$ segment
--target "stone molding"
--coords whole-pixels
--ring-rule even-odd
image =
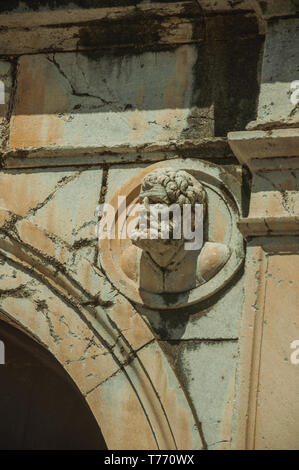
[[[248,166],[251,171],[255,172],[256,169],[261,170],[289,168],[290,166],[294,168],[293,163],[298,164],[292,157],[299,157],[299,128],[287,128],[285,129],[273,129],[266,131],[250,131],[228,132],[228,142],[233,152],[241,164]],[[281,160],[275,160],[279,158]]]
[[[232,448],[242,450],[289,450],[298,448],[296,416],[298,415],[299,407],[297,388],[297,368],[289,362],[291,342],[298,336],[297,308],[298,302],[298,282],[293,275],[298,269],[298,238],[290,237],[255,237],[247,246],[247,256],[245,270],[245,300],[240,335],[240,361],[237,385],[238,394],[235,421],[232,437]]]
[[[189,403],[177,378],[149,327],[124,298],[115,293],[114,300],[106,301],[102,299],[105,292],[105,276],[85,258],[78,255],[77,269],[65,269],[65,259],[71,255],[68,245],[62,242],[57,246],[52,239],[52,235],[36,225],[6,210],[0,210],[0,257],[16,269],[20,276],[30,276],[31,283],[38,283],[40,287],[35,296],[21,298],[22,304],[8,292],[1,292],[0,308],[1,318],[19,328],[49,350],[68,372],[85,398],[101,428],[109,449],[197,449],[203,447],[200,424],[191,410]],[[42,296],[44,290],[50,290],[46,300],[49,306],[46,323],[35,307],[43,304]],[[95,357],[80,361],[76,355],[95,344]],[[130,410],[134,411],[134,430],[131,430]],[[72,335],[59,330],[68,325]],[[91,382],[86,379],[86,375],[96,378]],[[84,343],[89,336],[91,343]],[[118,394],[121,389],[121,401]]]
[[[76,147],[56,146],[27,148],[25,149],[8,149],[3,152],[0,157],[1,168],[23,168],[47,166],[65,166],[111,164],[118,163],[143,162],[152,162],[174,158],[182,157],[186,155],[196,157],[194,158],[224,159],[228,160],[234,158],[233,154],[227,142],[227,137],[213,137],[211,138],[192,139],[169,142],[153,143],[138,146],[120,145],[108,147],[92,146],[86,147],[80,146]]]
[[[245,298],[240,338],[240,363],[237,387],[238,392],[236,413],[232,444],[235,449],[259,450],[298,449],[298,444],[296,419],[299,409],[298,394],[296,390],[297,378],[297,370],[290,360],[290,345],[294,339],[298,337],[298,285],[299,187],[299,128],[283,128],[264,131],[229,132],[228,139],[229,143],[240,163],[247,166],[252,174],[252,184],[249,213],[247,217],[240,220],[238,226],[244,237],[248,240],[245,270]]]
[[[251,131],[228,133],[228,139],[231,147],[239,161],[250,169],[253,175],[250,209],[248,217],[240,219],[238,226],[244,237],[275,235],[284,236],[299,235],[299,218],[298,214],[299,194],[298,176],[299,164],[299,129],[290,129],[276,129],[268,131]]]
[[[60,8],[51,9],[46,5],[40,11],[19,8],[8,12],[0,10],[0,23],[3,28],[0,32],[2,54],[21,54],[54,51],[77,51],[125,47],[162,47],[181,44],[203,42],[208,34],[211,38],[224,40],[231,39],[233,35],[246,36],[259,33],[255,13],[248,0],[239,1],[235,3],[227,0],[211,1],[203,0],[187,0],[168,2],[122,2],[118,5],[111,7],[111,3],[103,2],[101,7],[90,8],[90,4],[86,7],[77,6],[74,2],[63,2]],[[245,21],[243,28],[233,27],[228,13],[235,15],[239,14]],[[228,22],[228,27],[224,29],[216,26]]]

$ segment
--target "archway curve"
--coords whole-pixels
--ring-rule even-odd
[[[77,269],[65,270],[65,261],[68,256],[69,247],[60,241],[59,256],[52,236],[39,227],[3,209],[0,213],[0,254],[4,260],[14,266],[22,279],[30,283],[31,294],[21,300],[26,307],[20,314],[20,302],[8,295],[0,300],[0,306],[3,317],[14,323],[50,351],[68,372],[86,400],[101,429],[109,449],[199,449],[203,447],[199,422],[193,414],[188,401],[174,372],[150,329],[125,298],[116,292],[115,301],[104,306],[97,296],[106,281],[102,273],[81,256],[77,257]]]
[[[34,340],[8,323],[0,320],[0,336],[5,345],[5,364],[0,367],[0,417],[0,450],[103,450],[107,449],[99,426],[86,402],[69,375],[54,357]]]

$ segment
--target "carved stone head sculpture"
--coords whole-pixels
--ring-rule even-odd
[[[207,205],[207,196],[203,185],[189,173],[183,170],[175,170],[162,168],[153,171],[145,176],[142,181],[139,197],[139,202],[144,206],[143,220],[138,220],[138,226],[130,235],[132,242],[136,246],[136,251],[130,249],[129,253],[124,253],[124,259],[123,268],[129,277],[139,277],[139,286],[144,290],[161,293],[176,292],[183,292],[207,281],[222,267],[229,257],[229,250],[225,245],[217,243],[203,243],[203,226]],[[188,249],[185,244],[195,240],[200,231],[201,244]],[[132,257],[136,258],[134,273],[128,271],[128,254],[130,258],[130,267],[132,267]],[[163,221],[163,211],[166,216]]]
[[[205,299],[224,286],[241,266],[244,254],[243,239],[236,225],[240,215],[240,203],[241,185],[238,179],[230,173],[214,164],[196,159],[173,159],[166,162],[160,162],[144,168],[138,172],[114,194],[110,202],[115,214],[115,237],[104,237],[100,241],[100,261],[111,282],[127,297],[139,304],[155,309],[170,309],[184,307]]]
[[[139,197],[139,201],[143,206],[146,212],[143,227],[136,230],[131,234],[131,238],[134,244],[148,253],[155,263],[162,268],[168,270],[174,270],[178,261],[181,262],[186,253],[184,249],[185,237],[184,223],[187,224],[187,218],[190,225],[190,232],[194,233],[195,228],[195,207],[200,205],[201,213],[197,220],[198,224],[202,224],[202,217],[205,212],[207,196],[203,186],[190,174],[182,170],[176,171],[169,169],[158,169],[148,174],[142,181],[141,189]],[[189,206],[189,213],[185,210]],[[163,221],[163,213],[165,216]]]

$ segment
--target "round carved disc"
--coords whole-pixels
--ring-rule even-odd
[[[229,282],[240,266],[244,257],[243,238],[237,227],[237,222],[240,217],[240,199],[241,189],[238,180],[222,168],[204,161],[189,159],[177,159],[161,162],[147,167],[139,172],[132,178],[114,195],[109,203],[115,210],[115,239],[104,238],[99,241],[100,253],[100,262],[110,280],[121,293],[135,303],[155,309],[178,309],[202,301],[215,293]],[[129,237],[123,232],[124,222],[131,223],[130,208],[138,202],[141,184],[143,177],[157,168],[167,168],[175,170],[184,170],[194,176],[205,188],[207,195],[207,213],[204,220],[204,243],[208,243],[210,254],[209,256],[202,255],[201,263],[206,273],[213,269],[217,249],[213,251],[214,246],[225,246],[230,253],[225,263],[218,272],[209,279],[184,292],[158,292],[143,289],[142,282],[143,271],[138,265],[136,258],[136,248]],[[118,211],[118,196],[126,196],[126,218],[123,210]],[[153,277],[153,282],[159,283],[159,273],[157,268],[157,275]]]

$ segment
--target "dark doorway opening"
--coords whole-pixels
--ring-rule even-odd
[[[5,364],[0,366],[0,449],[5,450],[28,449],[32,450],[47,449],[93,449],[102,450],[107,448],[100,429],[95,419],[80,392],[68,374],[53,356],[35,341],[14,327],[0,320],[0,340],[5,344]]]

